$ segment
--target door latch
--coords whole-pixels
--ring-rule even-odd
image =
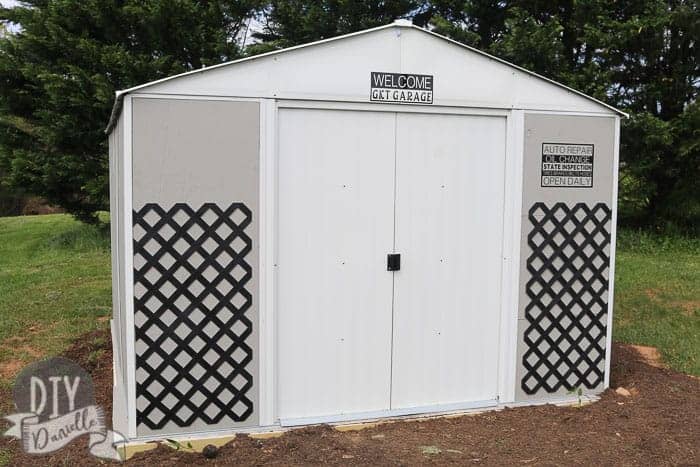
[[[387,270],[390,271],[399,271],[401,266],[401,255],[399,254],[394,253],[392,254],[388,254],[387,257]]]

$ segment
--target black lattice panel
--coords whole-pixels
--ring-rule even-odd
[[[530,210],[528,218],[532,229],[527,238],[530,254],[527,260],[528,281],[526,285],[527,304],[525,309],[526,327],[524,333],[525,350],[521,360],[525,370],[520,385],[526,394],[532,395],[541,390],[550,393],[565,389],[570,391],[579,388],[594,389],[603,383],[604,373],[607,312],[611,210],[605,203],[599,203],[591,207],[582,202],[570,207],[563,203],[552,204],[535,203]]]
[[[195,422],[215,424],[228,420],[238,422],[246,420],[253,413],[253,402],[249,396],[253,383],[253,374],[247,369],[253,358],[253,351],[247,340],[251,335],[254,326],[246,314],[252,304],[252,297],[246,287],[252,277],[252,267],[245,261],[252,248],[252,241],[245,231],[252,221],[252,213],[244,204],[236,203],[224,208],[212,203],[205,204],[196,210],[180,202],[167,211],[157,204],[148,204],[134,214],[134,288],[137,382],[137,424],[156,430],[170,423],[180,427],[190,426]]]

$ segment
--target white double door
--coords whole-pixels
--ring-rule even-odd
[[[495,400],[497,394],[505,148],[505,117],[297,109],[282,109],[279,115],[277,312],[277,412],[283,424],[315,419],[352,419],[387,411],[411,413]],[[387,271],[387,254],[401,254],[400,271]]]

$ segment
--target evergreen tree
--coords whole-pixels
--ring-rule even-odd
[[[505,22],[511,7],[511,2],[503,0],[434,0],[428,4],[422,13],[416,16],[413,22],[421,27],[430,22],[434,31],[458,41],[485,51],[491,50],[492,44],[502,39],[505,31]]]
[[[116,90],[242,56],[240,35],[261,5],[257,0],[222,1],[163,0],[25,0],[18,6],[0,9],[0,20],[16,24],[18,31],[0,38],[0,170],[9,184],[45,198],[51,203],[62,206],[81,220],[95,222],[96,211],[108,208],[107,140],[104,131]]]
[[[698,41],[700,37],[700,6],[697,1],[673,0],[628,0],[615,3],[617,7],[607,19],[603,26],[605,49],[601,54],[602,65],[610,71],[610,100],[631,112],[631,118],[623,122],[621,156],[623,163],[621,186],[622,200],[630,202],[621,205],[622,215],[639,225],[650,225],[658,228],[673,227],[700,232],[700,128],[699,110],[697,101],[700,84],[700,69]]]
[[[412,14],[422,2],[418,0],[272,0],[266,10],[262,27],[254,36],[263,42],[252,48],[254,53],[301,44],[387,24],[399,18],[404,18]]]
[[[698,114],[697,96],[700,83],[697,42],[700,35],[699,3],[695,0],[554,0],[550,1],[532,0],[437,0],[429,3],[430,20],[436,31],[484,50],[630,112],[631,118],[623,121],[621,151],[620,211],[622,222],[700,232],[700,174]]]
[[[415,23],[501,57],[629,111],[632,117],[622,123],[621,219],[700,231],[699,155],[698,62],[699,13],[697,0],[384,0],[270,0],[207,1],[184,0],[27,0],[18,7],[0,10],[0,19],[19,25],[19,32],[0,35],[0,172],[10,184],[62,206],[83,220],[95,220],[94,212],[107,206],[106,138],[103,133],[115,90],[253,53],[295,45],[385,24],[399,18],[412,18]],[[252,18],[260,19],[255,36],[260,42],[243,51],[242,42]]]

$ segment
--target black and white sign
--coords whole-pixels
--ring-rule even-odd
[[[371,84],[370,101],[375,102],[402,103],[425,104],[433,104],[433,76],[429,75],[371,72]]]
[[[588,188],[593,187],[594,144],[546,143],[542,143],[542,150],[541,187]]]

